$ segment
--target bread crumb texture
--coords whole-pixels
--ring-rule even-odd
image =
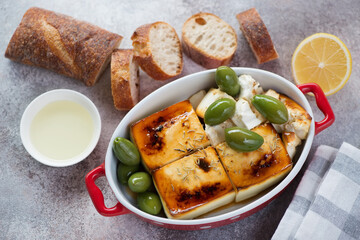
[[[206,13],[200,13],[193,16],[186,21],[183,27],[183,36],[184,40],[191,44],[196,48],[202,52],[215,58],[226,58],[230,56],[235,52],[237,45],[236,33],[232,27],[224,21],[218,17],[212,14]]]
[[[158,23],[153,25],[150,31],[149,37],[151,49],[152,54],[155,62],[159,65],[161,69],[169,75],[176,75],[180,73],[182,69],[182,57],[180,41],[174,29],[169,25],[165,23]]]

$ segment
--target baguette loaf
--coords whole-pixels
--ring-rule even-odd
[[[194,61],[206,68],[216,68],[222,65],[228,65],[230,62],[237,48],[237,37],[235,31],[231,26],[215,15],[208,13],[199,13],[190,17],[184,24],[182,30],[182,44],[184,52]]]
[[[45,68],[64,75],[81,80],[88,86],[93,86],[109,62],[112,51],[119,46],[122,39],[122,36],[107,31],[103,29],[85,22],[60,14],[50,11],[38,8],[30,8],[24,15],[20,24],[17,28],[10,41],[6,50],[5,57],[18,62]]]
[[[111,62],[111,86],[113,99],[115,108],[119,110],[128,110],[132,108],[138,102],[139,98],[139,68],[137,63],[133,59],[133,50],[129,49],[117,49],[112,53]]]
[[[265,25],[256,9],[252,8],[236,15],[240,25],[240,28],[248,42],[259,64],[267,62],[278,58],[278,55],[276,51],[270,36]]]
[[[176,32],[170,25],[164,22],[157,22],[149,24],[143,25],[136,29],[131,38],[133,42],[132,44],[134,49],[134,57],[144,71],[151,77],[156,80],[165,80],[177,76],[182,72],[183,62],[181,46],[180,41]]]

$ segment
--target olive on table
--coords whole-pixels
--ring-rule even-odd
[[[155,193],[149,192],[144,192],[137,195],[137,201],[139,208],[143,211],[153,215],[156,215],[160,213],[162,206],[159,196]]]
[[[204,120],[205,123],[211,126],[219,124],[223,122],[233,116],[235,112],[235,107],[236,103],[234,100],[227,98],[223,98],[217,100],[210,105],[207,109],[205,113]]]
[[[220,89],[222,91],[234,97],[239,94],[240,90],[240,85],[238,80],[238,76],[236,74],[234,70],[229,67],[225,66],[221,66],[217,68],[215,75],[215,79],[216,83]]]
[[[133,174],[132,174],[128,180],[128,185],[131,191],[138,193],[144,192],[147,191],[152,184],[152,179],[150,175],[148,173],[144,172],[137,172]]]
[[[140,161],[140,155],[138,150],[134,144],[132,142],[125,138],[120,137],[116,137],[113,143],[113,151],[118,160],[122,163],[129,166],[139,165]]]
[[[130,166],[123,164],[120,162],[119,161],[117,168],[117,177],[119,182],[123,184],[127,184],[128,182],[128,180],[131,175],[139,170],[139,163],[138,165]]]
[[[252,103],[259,112],[268,120],[272,123],[278,124],[282,124],[287,122],[288,120],[288,111],[284,103],[273,97],[265,95],[255,95],[252,100]]]
[[[230,128],[226,128],[225,131],[225,139],[227,144],[233,149],[242,152],[249,152],[257,150],[264,142],[264,141],[263,137],[256,133],[247,129],[238,127],[232,127]]]

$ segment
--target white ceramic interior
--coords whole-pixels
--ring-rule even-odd
[[[164,108],[188,98],[193,94],[202,89],[208,89],[213,86],[216,86],[214,78],[215,73],[215,69],[189,75],[172,82],[158,89],[139,102],[121,121],[114,132],[108,147],[105,162],[105,166],[106,176],[110,186],[121,204],[132,212],[145,218],[159,225],[169,224],[178,225],[200,225],[209,224],[211,227],[211,223],[229,219],[231,220],[237,218],[241,215],[258,207],[273,198],[291,182],[298,173],[303,165],[307,157],[310,150],[315,132],[314,121],[312,121],[309,133],[301,151],[296,155],[294,160],[295,164],[290,173],[280,183],[245,202],[234,204],[226,208],[216,211],[194,220],[180,220],[168,219],[164,217],[154,216],[137,209],[135,200],[128,193],[125,187],[118,182],[116,175],[117,160],[113,154],[112,149],[112,142],[117,137],[129,138],[129,128],[131,124]],[[233,68],[238,75],[243,74],[248,74],[261,84],[264,90],[271,88],[290,97],[302,106],[313,118],[313,113],[309,103],[302,92],[292,83],[280,76],[270,72],[258,69],[234,67]]]
[[[25,148],[32,157],[38,161],[46,165],[56,167],[63,167],[72,165],[77,163],[81,161],[87,157],[93,150],[97,144],[100,136],[101,130],[101,120],[100,115],[96,107],[92,101],[84,95],[78,92],[72,90],[64,89],[57,89],[46,92],[42,94],[36,98],[28,105],[23,114],[20,125],[20,134],[22,142]],[[75,102],[81,105],[88,110],[93,120],[94,124],[94,133],[91,141],[87,148],[80,154],[69,159],[63,160],[55,160],[45,156],[36,150],[33,145],[30,138],[30,129],[31,123],[36,114],[45,106],[49,103],[61,100],[67,100]]]

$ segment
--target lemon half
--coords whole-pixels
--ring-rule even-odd
[[[300,84],[313,82],[318,84],[322,89],[326,95],[330,95],[340,90],[348,80],[350,76],[352,68],[352,61],[350,52],[344,43],[337,37],[333,35],[325,33],[317,33],[310,36],[305,39],[299,44],[294,53],[292,59],[292,72],[296,84]]]

